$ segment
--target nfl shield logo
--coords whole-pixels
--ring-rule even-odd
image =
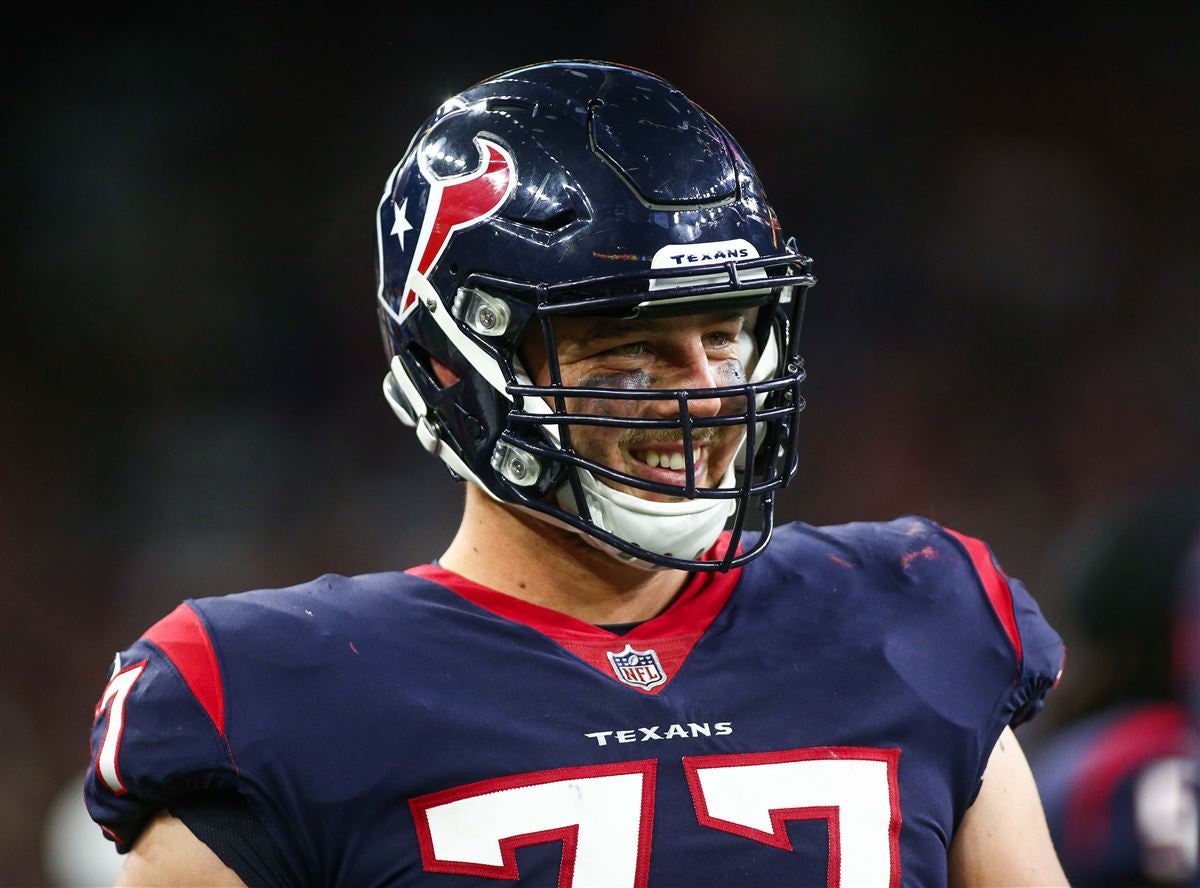
[[[628,642],[621,653],[607,652],[607,656],[618,679],[628,685],[645,689],[649,689],[664,684],[667,678],[655,650],[637,651]]]

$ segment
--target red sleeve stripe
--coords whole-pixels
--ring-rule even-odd
[[[965,549],[972,562],[989,601],[1012,645],[1019,664],[1023,658],[1022,644],[1016,621],[1012,595],[1007,579],[994,563],[986,544],[979,540],[959,533],[949,528],[945,528]]]
[[[209,635],[197,613],[188,604],[181,604],[176,609],[154,625],[145,633],[144,638],[160,649],[178,670],[195,698],[209,716],[221,737],[225,739],[225,707],[223,686],[218,661]]]

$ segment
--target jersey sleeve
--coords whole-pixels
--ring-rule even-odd
[[[986,543],[948,528],[943,528],[959,545],[970,562],[981,591],[986,597],[998,631],[1005,635],[1013,655],[1014,669],[1012,685],[999,704],[999,715],[1006,724],[1016,727],[1034,717],[1043,707],[1046,694],[1060,680],[1065,658],[1065,650],[1062,640],[1045,619],[1036,602],[1021,582],[1006,575]]]
[[[1020,581],[1012,579],[1008,582],[1013,596],[1015,619],[1024,645],[1020,680],[1010,700],[1009,724],[1015,727],[1033,718],[1044,707],[1046,694],[1058,684],[1065,666],[1065,647],[1060,637],[1044,618],[1036,602]]]
[[[128,851],[151,817],[175,799],[206,790],[235,788],[238,767],[225,733],[224,693],[219,663],[209,635],[196,611],[185,603],[148,630],[133,646],[118,656],[96,708],[91,740],[91,760],[85,783],[85,800],[91,816],[122,853]]]

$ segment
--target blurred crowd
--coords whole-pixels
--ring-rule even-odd
[[[1200,7],[1182,4],[875,6],[829,2],[736,8],[707,2],[672,7],[455,6],[431,36],[429,18],[390,4],[337,13],[318,4],[98,6],[44,26],[14,52],[22,75],[6,89],[3,153],[12,193],[4,264],[0,447],[0,706],[0,884],[37,884],[75,879],[45,836],[52,799],[75,790],[87,757],[88,723],[112,656],[182,598],[296,583],[324,572],[354,573],[406,567],[437,555],[453,531],[462,492],[393,419],[378,390],[385,368],[374,318],[373,214],[384,181],[418,123],[446,96],[505,67],[556,57],[597,57],[643,66],[669,79],[723,120],[754,160],[786,230],[817,263],[804,340],[810,374],[801,477],[782,501],[782,518],[820,524],[920,513],[989,541],[1009,573],[1023,578],[1073,651],[1087,649],[1090,629],[1071,595],[1115,522],[1155,496],[1179,497],[1194,540],[1200,446],[1200,312],[1196,213],[1200,72],[1195,43]],[[1034,749],[1068,724],[1114,703],[1096,662],[1117,670],[1167,646],[1167,620],[1121,648],[1109,637],[1068,672],[1025,744]],[[1146,601],[1136,570],[1110,591],[1136,616]]]

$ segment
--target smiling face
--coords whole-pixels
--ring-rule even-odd
[[[563,318],[554,323],[563,386],[624,390],[709,389],[746,383],[746,371],[743,364],[748,336],[743,333],[750,322],[746,311],[629,320],[609,318]],[[574,424],[569,428],[574,449],[580,455],[617,471],[650,481],[682,487],[686,485],[682,432],[678,429],[626,429]],[[718,487],[726,475],[746,430],[741,424],[694,429],[692,440],[696,487]],[[674,419],[680,415],[675,398],[641,401],[600,398],[566,398],[568,412],[614,417]],[[536,330],[527,339],[522,355],[535,384],[549,385],[550,373],[541,337]],[[688,399],[689,415],[698,418],[744,411],[744,397]],[[647,491],[604,478],[597,478],[610,487],[653,501],[676,501],[682,497]]]

